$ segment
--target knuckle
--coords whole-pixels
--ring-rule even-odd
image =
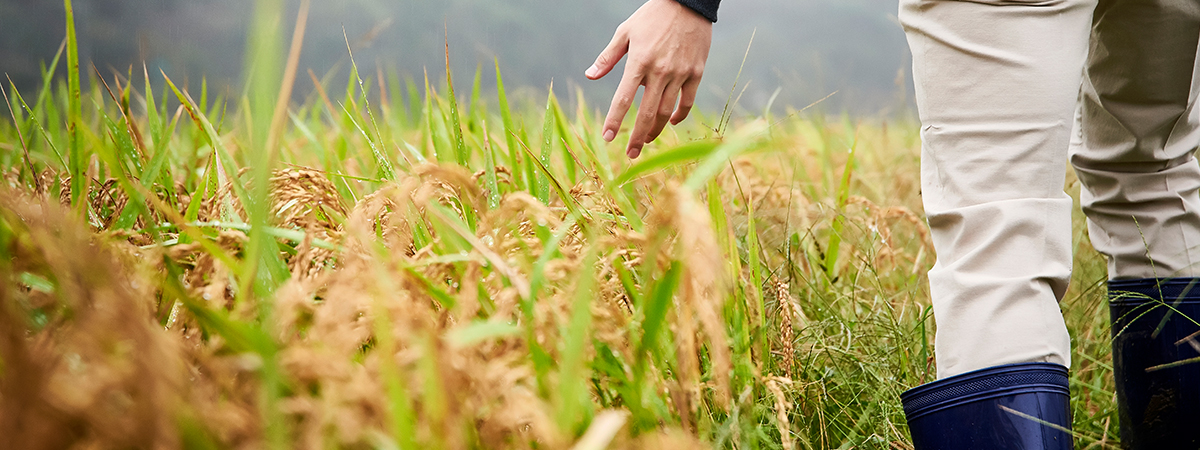
[[[627,63],[627,69],[634,75],[641,76],[649,74],[653,71],[651,64],[640,58],[636,60],[632,60]]]

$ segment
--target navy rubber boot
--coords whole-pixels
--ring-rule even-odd
[[[1113,363],[1119,412],[1121,441],[1124,448],[1138,450],[1200,449],[1200,335],[1200,278],[1170,278],[1109,281],[1108,285],[1113,335]]]
[[[954,376],[923,385],[905,392],[901,396],[915,450],[1072,450],[1073,444],[1070,433],[1071,419],[1068,371],[1061,365],[1049,363],[1023,363],[992,367]]]

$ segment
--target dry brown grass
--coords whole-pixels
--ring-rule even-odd
[[[146,270],[135,265],[139,255],[125,254],[100,241],[75,218],[53,203],[32,201],[8,190],[0,201],[0,215],[17,238],[8,241],[10,260],[0,262],[0,278],[15,281],[20,274],[54,283],[52,293],[7,281],[0,290],[0,351],[4,376],[0,382],[0,447],[30,449],[72,448],[83,443],[110,448],[170,448],[180,446],[173,413],[180,410],[187,388],[182,339],[154,325],[156,283]]]

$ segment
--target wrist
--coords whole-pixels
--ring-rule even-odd
[[[707,20],[712,23],[717,22],[717,11],[719,6],[720,0],[671,0],[683,6],[688,10]]]

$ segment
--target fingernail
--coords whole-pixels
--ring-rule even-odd
[[[598,75],[599,71],[599,67],[594,64],[591,67],[586,70],[585,75],[590,78],[594,78]]]
[[[627,157],[631,159],[637,159],[641,152],[641,148],[632,147],[627,150]]]
[[[607,142],[612,142],[615,138],[615,132],[612,130],[606,130],[603,136],[603,139]]]

